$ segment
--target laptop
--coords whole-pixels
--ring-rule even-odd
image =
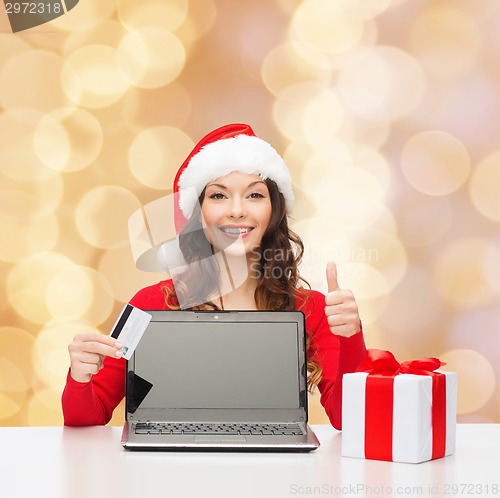
[[[127,363],[126,394],[126,418],[121,441],[124,448],[132,450],[257,451],[313,451],[321,445],[308,424],[307,399],[306,343],[304,315],[298,311],[150,311],[152,319],[133,355]]]

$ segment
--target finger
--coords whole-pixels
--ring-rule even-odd
[[[118,346],[116,346],[117,342],[116,339],[110,336],[96,333],[89,333],[87,334],[77,334],[74,339],[75,341],[80,342],[95,342],[103,344],[110,346],[113,346],[121,348],[121,344]]]
[[[97,354],[103,356],[108,356],[118,358],[122,356],[122,352],[116,345],[110,346],[97,342],[72,342],[68,348],[71,355],[77,355],[80,353],[92,353]],[[121,344],[119,347],[121,348]]]
[[[326,275],[328,288],[328,292],[331,292],[340,290],[340,288],[338,284],[337,269],[336,264],[335,262],[329,262],[328,264],[327,262]]]

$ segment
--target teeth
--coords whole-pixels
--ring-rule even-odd
[[[226,233],[233,235],[237,235],[250,232],[253,229],[249,228],[245,228],[227,227],[221,227],[221,230]]]

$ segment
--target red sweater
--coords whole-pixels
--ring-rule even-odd
[[[349,338],[340,337],[331,333],[324,313],[325,299],[322,293],[315,291],[307,291],[309,299],[297,298],[297,308],[305,313],[306,321],[306,332],[311,337],[307,356],[313,358],[320,364],[323,370],[322,380],[318,386],[321,396],[320,400],[333,426],[341,430],[342,374],[349,372],[353,372],[366,353],[366,349],[362,331]],[[103,363],[104,367],[87,383],[80,383],[74,380],[68,371],[66,385],[62,395],[62,406],[65,426],[102,425],[108,423],[115,408],[125,396],[125,378],[126,364],[125,360],[106,357]],[[162,288],[171,285],[171,281],[164,281],[142,289],[131,299],[130,304],[144,310],[154,310],[167,309]]]

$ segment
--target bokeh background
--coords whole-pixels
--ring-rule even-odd
[[[400,361],[426,356],[438,356],[459,374],[458,422],[499,422],[500,290],[500,2],[496,0],[253,0],[249,2],[222,0],[81,0],[72,11],[51,23],[13,35],[4,10],[0,14],[0,425],[61,425],[60,397],[68,367],[67,346],[76,332],[109,331],[124,304],[140,288],[166,277],[163,273],[139,271],[132,256],[127,225],[131,214],[169,193],[175,172],[196,141],[211,129],[229,122],[247,122],[282,154],[291,169],[297,196],[292,225],[307,245],[302,271],[313,287],[326,292],[325,262],[338,261],[340,286],[353,288],[359,305],[368,346],[391,350]],[[316,396],[311,397],[313,423],[326,422]],[[121,405],[111,423],[123,421]]]

